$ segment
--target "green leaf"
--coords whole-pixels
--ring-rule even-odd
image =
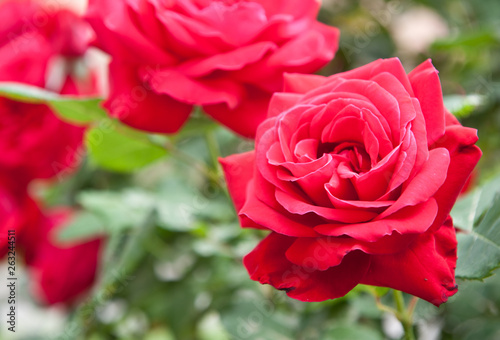
[[[18,83],[6,82],[0,82],[0,95],[13,100],[36,104],[40,104],[44,103],[49,105],[62,120],[78,125],[87,124],[96,121],[101,118],[106,117],[106,113],[100,106],[102,98],[89,98],[61,95],[54,92],[48,91],[38,87]]]
[[[180,176],[171,175],[158,185],[158,197],[156,197],[159,226],[165,229],[173,231],[192,231],[199,226],[195,221],[200,220],[208,222],[212,221],[225,222],[234,220],[234,212],[231,206],[225,202],[223,196],[207,198],[190,183]]]
[[[89,154],[90,158],[100,166],[108,170],[127,173],[132,172],[166,156],[167,152],[164,148],[152,143],[147,134],[135,131],[116,122],[109,121],[109,124],[103,125],[91,129],[86,132],[85,141]]]
[[[190,118],[178,133],[171,137],[175,140],[179,140],[184,138],[188,138],[194,136],[198,136],[203,134],[210,130],[216,129],[221,126],[212,119],[210,118],[198,107],[196,107],[193,111],[190,116]]]
[[[157,204],[158,220],[159,226],[168,230],[177,231],[187,231],[192,230],[195,226],[195,213],[205,206],[206,202],[194,189],[179,177],[175,176],[167,179],[162,182],[159,187],[159,196],[157,200]]]
[[[474,110],[485,102],[485,96],[477,95],[469,95],[465,96],[455,95],[449,95],[444,97],[444,103],[446,108],[454,115],[459,118],[464,118],[472,114]]]
[[[19,83],[9,82],[0,82],[0,95],[13,100],[30,103],[41,103],[56,99],[60,96],[58,94],[42,89],[38,87],[27,85]]]
[[[458,245],[458,258],[456,272],[457,278],[481,280],[492,275],[492,271],[496,268],[500,266],[500,193],[495,196],[491,206],[479,223],[470,233],[460,233],[457,235]]]
[[[499,176],[489,181],[480,187],[475,189],[464,197],[459,199],[451,211],[451,215],[453,219],[454,226],[467,231],[472,231],[473,227],[486,210],[490,207],[495,196],[500,190],[500,176]]]
[[[155,202],[154,198],[149,193],[136,190],[130,190],[117,193],[98,191],[84,191],[78,195],[77,200],[84,208],[95,216],[99,216],[104,225],[103,229],[110,233],[122,230],[134,228],[142,224],[154,208]]]
[[[48,101],[49,105],[58,116],[63,120],[78,125],[85,125],[99,120],[100,119],[106,119],[106,112],[100,106],[102,99],[98,98],[90,98],[74,99],[61,97],[57,99]]]
[[[109,234],[122,230],[135,228],[141,224],[151,212],[155,211],[155,222],[161,227],[168,230],[178,232],[192,232],[201,225],[196,221],[201,219],[213,226],[221,226],[211,233],[214,238],[222,242],[238,234],[239,230],[233,224],[223,224],[227,220],[232,221],[234,214],[228,205],[223,205],[218,198],[207,199],[196,189],[174,176],[163,181],[155,193],[139,189],[130,189],[118,192],[90,190],[81,192],[77,197],[77,202],[90,214],[100,219],[103,231]]]
[[[444,50],[448,50],[456,48],[464,49],[465,48],[470,51],[478,47],[482,47],[494,45],[498,44],[498,39],[495,35],[495,32],[488,30],[490,31],[474,31],[466,34],[462,34],[456,37],[446,39],[438,40],[433,43],[431,47],[434,50],[440,51]]]
[[[70,223],[63,228],[58,234],[58,238],[61,242],[65,242],[77,240],[81,241],[85,239],[91,238],[99,234],[102,234],[104,230],[104,223],[101,218],[90,212],[85,211],[75,215]]]

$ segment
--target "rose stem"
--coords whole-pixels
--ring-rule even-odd
[[[415,340],[415,337],[413,331],[412,319],[409,313],[406,309],[402,291],[397,290],[393,290],[394,297],[398,313],[396,315],[403,325],[406,340]]]

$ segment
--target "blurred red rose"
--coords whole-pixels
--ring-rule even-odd
[[[436,305],[441,304],[457,291],[454,275],[456,260],[456,236],[449,213],[461,189],[481,156],[481,150],[473,144],[477,141],[476,130],[464,127],[444,108],[440,82],[436,71],[430,61],[425,62],[407,75],[398,59],[377,60],[359,69],[327,77],[291,74],[285,80],[285,93],[276,94],[271,101],[268,119],[258,128],[255,151],[228,157],[222,160],[227,182],[243,227],[267,229],[272,232],[243,261],[252,279],[286,290],[289,296],[304,301],[319,301],[343,296],[359,283],[393,288],[415,295]]]
[[[67,76],[72,73],[79,58],[83,56],[94,37],[91,27],[81,18],[69,10],[55,6],[49,6],[48,2],[32,0],[11,0],[0,3],[0,81],[14,81],[37,86],[61,93],[67,82]],[[79,92],[94,92],[93,83],[78,78],[81,88]]]
[[[23,253],[36,278],[34,285],[39,297],[47,303],[70,302],[90,286],[95,276],[100,241],[96,240],[68,247],[59,246],[54,243],[50,234],[67,218],[68,212],[49,217],[44,216],[37,204],[28,194],[28,184],[35,179],[48,179],[74,165],[82,140],[83,128],[66,123],[57,118],[47,105],[24,103],[0,97],[0,228],[2,239],[7,240],[8,230],[16,230],[16,254]],[[93,34],[89,24],[71,12],[43,1],[17,0],[0,2],[0,81],[21,83],[39,87],[62,94],[75,95],[97,94],[95,75],[82,69],[82,60]],[[0,256],[7,252],[7,242],[2,242]]]
[[[65,9],[50,8],[40,1],[22,0],[20,1],[8,1],[0,3],[0,81],[17,82],[40,87],[63,94],[75,95],[80,94],[95,94],[97,90],[95,77],[92,73],[82,74],[78,66],[93,36],[89,25],[75,14]],[[73,165],[78,157],[77,152],[82,142],[83,128],[74,126],[59,120],[46,105],[22,103],[0,97],[0,172],[8,171],[14,175],[13,180],[27,182],[33,179],[54,177],[57,173]]]
[[[8,242],[9,231],[14,231],[13,236],[16,238],[12,244],[15,249],[22,237],[25,228],[38,222],[39,210],[35,202],[27,195],[25,183],[13,181],[14,175],[0,172],[0,233],[1,237],[0,250],[0,259],[8,252],[9,243]]]
[[[56,240],[57,233],[71,218],[71,210],[60,210],[52,213],[48,216],[40,216],[39,224],[30,226],[26,233],[22,245],[25,251],[25,258],[32,277],[32,288],[36,296],[43,302],[50,305],[58,303],[71,304],[91,287],[95,279],[98,265],[99,253],[102,239],[95,239],[66,244],[61,243]]]
[[[316,71],[332,59],[338,47],[338,30],[315,21],[321,3],[316,0],[235,1],[181,0],[162,2],[150,0],[140,1],[91,0],[87,16],[97,34],[100,47],[113,57],[110,67],[110,98],[104,103],[111,115],[136,128],[158,133],[172,133],[177,131],[187,119],[194,105],[201,105],[207,113],[220,122],[241,135],[253,137],[259,123],[265,119],[268,103],[272,93],[281,89],[283,72],[309,73]]]
[[[77,158],[77,151],[82,142],[83,134],[83,129],[66,123],[57,118],[47,105],[20,103],[0,97],[0,171],[10,170],[13,175],[13,180],[26,182],[30,180],[44,178],[51,178],[61,171],[74,165]]]

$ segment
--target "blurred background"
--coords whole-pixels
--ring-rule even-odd
[[[132,175],[107,172],[85,160],[75,176],[53,187],[36,189],[50,205],[78,204],[108,219],[108,245],[103,252],[99,280],[89,297],[77,308],[53,307],[47,309],[36,305],[29,296],[27,276],[18,271],[21,282],[17,339],[102,339],[191,340],[271,339],[276,340],[343,339],[398,339],[402,337],[402,329],[398,321],[377,309],[372,295],[363,286],[340,299],[319,303],[302,303],[288,298],[286,294],[250,280],[240,259],[253,248],[262,236],[258,231],[240,229],[230,203],[218,178],[207,180],[196,166],[189,166],[179,157],[171,157]],[[484,153],[474,181],[479,184],[500,172],[500,2],[496,0],[444,0],[382,1],[324,0],[320,20],[341,29],[340,49],[334,61],[319,73],[327,75],[355,68],[379,58],[400,57],[408,72],[429,57],[439,71],[447,107],[456,113],[463,125],[479,129],[479,145]],[[420,339],[482,339],[489,340],[500,339],[500,277],[498,273],[482,282],[459,281],[459,293],[439,308],[419,300],[415,317]],[[222,155],[249,150],[253,145],[199,115],[194,118],[174,140],[195,164],[207,164],[216,170],[216,164],[207,145],[217,145]],[[150,223],[148,204],[151,200],[157,202],[157,223]],[[195,133],[200,126],[211,132],[212,142]],[[65,5],[75,6],[82,12],[86,1],[60,1]],[[391,298],[379,290],[382,302],[392,304]],[[4,326],[0,328],[3,338],[9,339]],[[72,237],[70,229],[63,237]]]

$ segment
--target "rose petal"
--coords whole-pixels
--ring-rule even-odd
[[[179,102],[166,95],[158,94],[150,90],[148,86],[140,82],[133,69],[118,62],[113,61],[110,65],[110,70],[115,76],[110,79],[110,94],[104,105],[112,116],[135,128],[152,132],[165,133],[172,133],[178,131],[187,119],[192,109],[192,105],[187,105]],[[164,111],[159,111],[159,108],[165,108]]]
[[[235,83],[228,79],[223,78],[206,80],[207,79],[193,79],[188,77],[181,73],[176,69],[162,69],[158,70],[151,70],[150,75],[150,86],[158,93],[166,94],[179,101],[187,104],[196,105],[206,105],[222,103],[227,104],[230,109],[234,109],[240,104],[244,94],[244,88],[240,85]]]
[[[327,29],[319,23],[314,29],[304,32],[288,42],[278,49],[268,60],[269,66],[284,68],[293,67],[295,72],[310,73],[313,69],[317,69],[323,66],[334,57],[337,47],[335,43],[339,37],[339,32],[336,28],[327,26]]]
[[[399,160],[406,157],[406,153],[399,147],[397,147],[368,172],[361,175],[357,174],[351,178],[352,183],[355,188],[358,198],[362,201],[374,201],[378,199],[386,192],[392,176],[394,175],[394,170]]]
[[[244,46],[234,50],[224,53],[217,54],[211,57],[198,59],[190,60],[185,63],[178,65],[178,71],[189,77],[198,77],[205,76],[217,70],[223,70],[228,71],[240,69],[263,58],[265,54],[274,51],[277,47],[273,42],[260,42],[248,46]]]
[[[310,200],[321,206],[328,204],[328,198],[324,189],[324,183],[328,182],[332,176],[332,174],[335,170],[337,163],[328,160],[329,156],[324,158],[321,158],[317,161],[312,162],[305,164],[303,162],[301,167],[295,166],[296,167],[290,166],[292,172],[291,176],[284,171],[277,171],[277,175],[280,180],[287,181],[295,183],[306,193]],[[284,167],[287,167],[286,162]]]
[[[300,197],[291,193],[287,193],[277,189],[276,194],[276,199],[285,209],[287,211],[293,214],[305,215],[306,214],[315,214],[329,221],[343,223],[357,223],[369,221],[376,217],[378,214],[368,211],[358,211],[354,213],[350,210],[323,207],[321,206],[313,205],[303,201]]]
[[[258,127],[265,120],[268,109],[270,94],[253,87],[247,86],[245,89],[244,97],[237,107],[232,109],[226,104],[203,105],[203,108],[206,113],[216,120],[242,136],[249,138],[254,138]]]
[[[414,120],[417,114],[414,107],[412,99],[410,95],[404,87],[398,80],[395,76],[388,72],[384,72],[376,75],[371,79],[378,84],[388,92],[391,93],[398,102],[400,115],[400,130],[402,134],[403,132],[409,122]]]
[[[482,154],[481,150],[473,144],[477,141],[477,130],[464,127],[460,125],[453,125],[446,128],[445,135],[431,147],[442,147],[447,149],[450,154],[450,162],[444,183],[435,194],[434,196],[438,203],[439,207],[438,215],[432,228],[437,228],[445,220],[452,208],[462,188],[478,162]]]
[[[165,31],[160,22],[156,18],[154,1],[146,0],[125,0],[129,7],[130,21],[137,25],[137,29],[146,37],[156,45],[163,47],[165,50],[168,45],[165,44]],[[140,20],[143,18],[147,18],[150,20]]]
[[[336,92],[350,92],[363,95],[377,108],[387,121],[390,127],[391,137],[393,145],[397,145],[401,138],[401,114],[398,101],[393,94],[389,92],[377,83],[372,81],[356,80],[349,80],[342,83],[338,87],[334,88]]]
[[[391,254],[397,253],[407,248],[409,244],[414,241],[417,236],[412,234],[406,235],[401,235],[397,232],[394,232],[390,235],[386,236],[375,242],[361,242],[353,238],[347,237],[297,238],[286,252],[286,256],[289,261],[297,265],[304,266],[313,263],[318,270],[323,270],[340,265],[344,257],[348,254],[356,250],[361,250],[363,253],[372,255]]]
[[[247,189],[247,198],[243,207],[239,212],[239,216],[245,216],[253,222],[268,229],[284,235],[298,237],[310,237],[317,236],[317,234],[313,229],[306,225],[297,222],[284,214],[287,212],[280,212],[275,210],[264,203],[257,199],[255,192],[255,187],[252,180]],[[243,223],[241,227],[246,227]]]
[[[28,36],[23,34],[17,35],[15,33],[9,34],[11,39],[9,43],[0,47],[0,54],[2,58],[0,65],[0,81],[12,81],[21,82],[35,86],[45,87],[45,78],[47,71],[47,66],[50,59],[54,54],[53,48],[44,36],[37,32],[33,32]],[[34,55],[33,51],[38,51]]]
[[[208,24],[202,22],[195,17],[171,10],[167,10],[161,8],[162,4],[158,3],[156,13],[156,19],[161,22],[165,31],[165,43],[173,54],[186,57],[195,57],[211,55],[226,51],[232,47],[227,41],[224,41],[223,32],[219,31]]]
[[[90,287],[94,281],[99,261],[99,251],[103,240],[94,238],[86,241],[67,244],[59,244],[55,242],[54,235],[70,218],[70,211],[62,210],[49,216],[42,216],[37,223],[29,226],[29,238],[23,238],[27,265],[32,276],[32,286],[37,296],[46,304],[71,303]],[[61,272],[73,272],[73,275],[61,275]]]
[[[330,77],[331,80],[335,79],[335,77],[340,77],[346,79],[358,79],[371,80],[375,76],[382,73],[386,72],[392,75],[402,84],[406,91],[411,96],[413,96],[413,92],[412,87],[403,66],[398,58],[390,58],[388,59],[379,59],[369,64],[362,66],[350,71],[339,73],[333,77]]]
[[[99,47],[112,55],[120,55],[122,59],[132,62],[138,59],[147,64],[152,64],[171,65],[177,62],[177,58],[170,54],[153,43],[138,30],[129,15],[126,4],[122,1],[104,0],[90,0],[87,13],[86,18],[91,24],[95,32],[99,42]],[[135,51],[131,54],[129,51]]]
[[[365,274],[369,266],[369,256],[359,251],[355,251],[345,256],[341,264],[324,271],[317,270],[313,265],[304,267],[292,264],[285,256],[286,249],[294,242],[294,238],[286,237],[272,232],[268,237],[263,240],[253,251],[244,258],[244,264],[252,279],[264,284],[269,284],[280,290],[285,290],[290,297],[303,301],[322,301],[343,296],[356,286]]]
[[[408,250],[392,255],[382,255],[372,256],[370,268],[362,281],[363,284],[395,288],[424,299],[437,306],[447,301],[449,297],[456,293],[457,289],[454,276],[454,269],[456,261],[456,238],[451,219],[446,223],[435,233],[427,233],[420,236],[409,246]]]
[[[379,219],[383,219],[405,207],[416,205],[427,200],[435,194],[445,181],[450,163],[450,156],[448,151],[444,148],[437,148],[429,152],[429,160],[425,163],[423,168],[403,190],[401,196],[396,200],[395,204],[390,207],[377,218]]]
[[[255,2],[238,2],[231,6],[228,6],[222,2],[217,1],[213,1],[199,12],[197,19],[204,21],[205,23],[223,33],[222,37],[228,43],[235,46],[241,46],[246,44],[253,40],[263,29],[267,23],[267,17],[264,8],[259,4]]]
[[[288,93],[274,93],[269,104],[268,117],[274,117],[290,109],[297,104],[301,97],[302,96],[294,94]]]
[[[318,75],[314,75],[295,73],[284,73],[284,87],[283,91],[287,93],[305,94],[307,92],[316,88],[317,88],[325,83],[327,79],[326,77]]]
[[[335,224],[333,223],[315,226],[314,230],[319,233],[326,236],[338,236],[347,235],[360,241],[369,242],[375,242],[384,236],[389,235],[396,231],[402,235],[407,234],[422,233],[428,230],[434,221],[438,211],[438,206],[435,199],[432,198],[426,202],[413,206],[409,206],[397,212],[386,218],[363,223],[347,224]]]
[[[303,16],[312,17],[316,17],[320,7],[320,3],[316,0],[302,0],[298,1],[282,0],[276,0],[272,1],[264,0],[253,0],[259,4],[265,9],[267,16],[282,15],[290,15],[296,18],[305,17]]]
[[[332,194],[328,197],[335,208],[356,210],[359,209],[374,209],[385,208],[393,204],[396,201],[373,201],[351,200],[344,200],[339,198],[335,195]],[[326,190],[331,191],[331,186],[326,184]]]
[[[227,157],[218,159],[223,169],[228,189],[234,204],[237,212],[242,208],[246,199],[246,189],[248,184],[252,178],[254,173],[255,155],[255,151],[251,151],[244,153],[231,155]]]
[[[309,139],[301,139],[295,146],[294,150],[294,154],[297,158],[297,161],[301,163],[311,162],[314,161],[317,156],[318,147],[319,143],[317,140]],[[303,126],[304,128],[308,128],[307,126]]]
[[[416,67],[413,71],[409,73],[409,77],[415,96],[419,101],[425,120],[425,124],[426,128],[428,145],[430,145],[437,141],[445,133],[445,126],[443,97],[441,88],[441,84],[438,76],[438,72],[434,67],[429,59]]]

